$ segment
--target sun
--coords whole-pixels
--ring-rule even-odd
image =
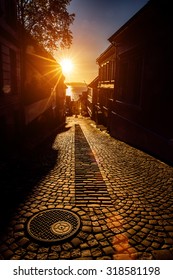
[[[65,58],[61,60],[60,63],[60,64],[62,68],[62,72],[65,74],[66,73],[70,73],[73,69],[73,63],[71,59],[69,58]]]

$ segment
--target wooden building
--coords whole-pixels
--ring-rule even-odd
[[[29,147],[51,134],[52,130],[53,130],[65,123],[65,94],[66,86],[64,83],[64,77],[60,66],[52,56],[44,49],[32,38],[28,37],[26,41],[24,62],[25,70],[24,82],[23,95],[24,111],[25,125],[25,142],[27,142]]]
[[[97,104],[97,100],[98,86],[98,77],[97,77],[88,85],[87,96],[87,110],[88,114],[92,120],[97,121],[97,106],[96,108]]]
[[[52,56],[46,51],[31,37],[24,32],[17,21],[16,4],[16,0],[0,0],[0,128],[1,132],[0,141],[0,158],[3,160],[17,155],[27,148],[32,148],[37,145],[48,136],[57,128],[61,126],[65,123],[65,89],[64,78],[60,66]]]
[[[97,110],[98,110],[97,114],[100,115],[99,119],[102,124],[107,127],[109,126],[109,122],[110,108],[112,100],[114,94],[115,74],[115,64],[116,50],[114,46],[115,45],[110,45],[97,59],[96,61],[99,67],[98,84],[98,99]]]
[[[172,19],[170,2],[151,0],[128,21],[108,39],[111,45],[97,60],[99,68],[98,98],[103,115],[102,124],[106,126],[111,135],[116,138],[130,144],[169,162],[173,162],[173,131],[172,127],[173,109],[172,81],[171,76],[173,72],[173,66],[172,51],[173,47],[172,38]],[[111,57],[115,62],[112,79],[108,78],[111,71],[109,62]]]
[[[21,68],[20,53],[20,48],[19,39],[17,31],[16,4],[16,0],[9,0],[5,1],[1,0],[0,3],[0,135],[0,153],[1,159],[8,157],[8,155],[16,151],[20,145],[22,126],[22,120],[21,97],[21,79],[20,72]]]

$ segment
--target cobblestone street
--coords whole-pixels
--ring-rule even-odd
[[[21,162],[18,166],[11,164],[10,169],[4,168],[0,180],[2,192],[1,201],[1,217],[0,258],[10,260],[71,259],[102,260],[136,260],[140,259],[147,260],[173,259],[173,168],[157,159],[143,152],[113,138],[104,130],[99,129],[91,119],[80,117],[76,118],[72,117],[67,118],[66,128],[54,137],[48,148],[37,153],[27,162]],[[34,215],[43,210],[56,208],[70,210],[80,217],[80,227],[76,234],[64,241],[51,243],[38,242],[29,236],[26,229],[28,220]]]

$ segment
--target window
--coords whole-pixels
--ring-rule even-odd
[[[6,46],[2,45],[4,46],[1,46],[1,50],[0,69],[0,79],[1,93],[8,94],[12,93],[16,93],[17,87],[17,77],[16,70],[17,72],[16,57],[16,53],[14,50],[10,49]]]
[[[115,79],[115,62],[113,59],[111,62],[111,81]]]

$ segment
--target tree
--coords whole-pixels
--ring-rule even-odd
[[[52,52],[58,48],[69,48],[72,42],[72,37],[73,39],[72,33],[69,28],[71,23],[72,24],[74,20],[75,14],[69,14],[66,7],[70,4],[71,0],[17,0],[17,9],[18,19],[25,31],[31,35],[46,49],[51,52]]]

